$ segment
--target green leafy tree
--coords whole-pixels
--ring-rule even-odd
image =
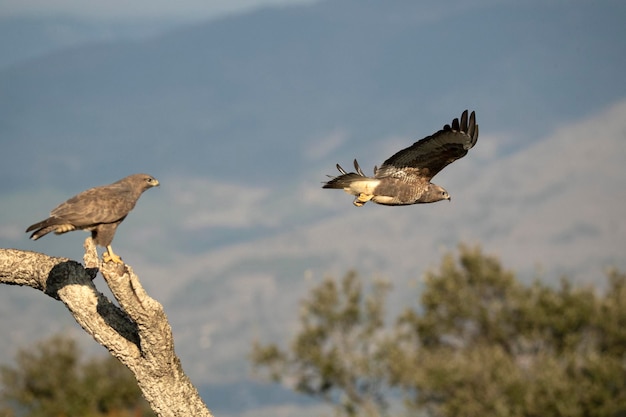
[[[575,288],[564,278],[557,288],[536,281],[527,287],[516,280],[512,272],[504,270],[496,258],[483,255],[479,248],[461,247],[458,261],[451,254],[445,257],[438,271],[428,272],[419,312],[410,308],[399,318],[395,336],[401,343],[395,344],[395,361],[391,363],[391,382],[401,386],[410,394],[408,403],[412,408],[426,409],[434,416],[626,416],[626,326],[626,275],[610,272],[608,289],[603,295],[591,288]]]
[[[384,384],[386,370],[384,358],[385,354],[384,299],[389,287],[384,281],[375,282],[370,295],[366,296],[355,272],[350,272],[338,283],[329,278],[323,281],[302,304],[300,319],[301,330],[293,340],[289,352],[282,351],[275,343],[265,346],[255,342],[252,352],[252,361],[259,367],[265,367],[273,380],[292,384],[296,391],[321,398],[335,405],[339,413],[347,415],[376,416],[385,409]]]
[[[575,287],[565,278],[555,287],[537,281],[525,286],[494,257],[483,254],[480,248],[460,245],[458,257],[446,254],[439,268],[426,274],[419,305],[407,309],[396,319],[393,328],[384,327],[385,296],[389,286],[374,287],[371,296],[365,294],[355,273],[348,274],[339,284],[328,278],[304,301],[300,317],[301,328],[287,351],[273,344],[253,346],[252,360],[257,368],[266,369],[274,381],[295,381],[295,390],[334,401],[342,415],[381,415],[385,413],[386,397],[390,389],[399,388],[404,392],[407,411],[413,414],[419,411],[431,416],[538,416],[626,416],[626,275],[613,271],[608,274],[608,288],[603,293],[588,287]]]
[[[19,350],[16,355],[14,366],[0,366],[0,379],[2,383],[2,403],[0,407],[5,416],[16,415],[31,417],[48,416],[79,417],[124,416],[154,416],[143,398],[132,373],[114,358],[109,356],[84,360],[75,340],[65,336],[57,335],[37,343],[34,347]]]

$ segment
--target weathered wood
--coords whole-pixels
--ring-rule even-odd
[[[79,325],[98,342],[132,371],[144,396],[159,417],[211,416],[210,412],[200,397],[197,390],[183,371],[180,361],[175,352],[172,331],[162,305],[147,294],[130,266],[112,263],[100,263],[92,238],[87,238],[85,245],[84,266],[77,262],[64,258],[51,257],[40,253],[11,249],[0,249],[0,283],[33,287],[64,303]],[[115,305],[97,289],[93,281],[99,269],[119,305]]]

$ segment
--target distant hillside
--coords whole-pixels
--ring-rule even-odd
[[[112,42],[118,40],[139,40],[148,38],[175,26],[175,22],[153,19],[141,22],[84,21],[74,18],[16,17],[0,16],[0,68],[7,68],[15,66],[28,66],[34,64],[28,61],[38,60],[45,56],[59,52],[64,49],[74,48],[91,43]]]
[[[133,42],[96,43],[67,50],[0,71],[0,133],[8,149],[0,164],[1,190],[19,186],[87,186],[92,181],[106,181],[139,168],[156,173],[196,175],[250,182],[283,181],[312,163],[301,154],[301,149],[338,128],[346,131],[346,142],[335,151],[338,157],[351,157],[353,147],[359,146],[361,157],[374,157],[372,146],[391,135],[415,138],[440,126],[442,120],[468,107],[476,108],[489,131],[507,131],[526,141],[538,139],[560,119],[575,119],[626,94],[624,83],[614,84],[626,67],[625,55],[606,45],[626,34],[615,10],[584,3],[567,9],[555,4],[469,6],[462,4],[444,7],[435,2],[367,2],[340,0],[308,6],[262,11],[177,30],[157,38]],[[586,72],[590,60],[604,63],[596,77]],[[31,168],[25,172],[19,169],[26,160]]]

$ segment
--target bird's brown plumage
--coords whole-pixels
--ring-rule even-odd
[[[446,166],[454,161],[463,157],[477,142],[479,131],[474,112],[469,115],[466,109],[459,119],[455,118],[450,125],[446,125],[439,131],[394,154],[379,167],[374,167],[374,177],[365,176],[355,159],[354,162],[355,172],[347,172],[337,163],[337,168],[341,175],[332,178],[324,184],[323,188],[343,189],[356,197],[353,204],[360,206],[371,200],[376,203],[386,205],[403,205],[436,202],[450,197],[446,190],[429,181]]]
[[[31,239],[36,240],[51,232],[60,234],[75,230],[83,230],[90,231],[96,244],[108,248],[104,258],[118,263],[122,260],[113,253],[111,246],[117,227],[134,207],[138,199],[145,190],[159,185],[158,181],[153,177],[147,174],[135,174],[124,178],[112,184],[91,188],[76,195],[53,209],[48,218],[32,225],[27,228],[26,232],[32,232]]]

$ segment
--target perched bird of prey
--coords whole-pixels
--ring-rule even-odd
[[[134,207],[142,193],[148,189],[159,185],[158,179],[146,174],[135,174],[124,178],[112,184],[92,188],[82,192],[61,204],[50,213],[50,217],[29,227],[25,232],[33,232],[30,238],[36,240],[49,233],[61,234],[75,230],[81,230],[90,231],[95,244],[105,247],[107,251],[103,255],[103,262],[111,261],[122,264],[121,258],[113,252],[111,244],[118,226]]]
[[[445,189],[430,182],[435,175],[450,163],[463,157],[477,142],[479,131],[474,112],[470,114],[465,109],[460,120],[455,118],[450,125],[446,125],[439,131],[418,141],[409,147],[398,152],[389,158],[378,168],[374,166],[374,177],[365,176],[355,158],[354,162],[355,172],[346,172],[338,163],[336,166],[341,175],[334,177],[323,185],[323,188],[341,189],[356,197],[352,204],[359,207],[370,201],[384,205],[407,205],[433,202],[452,199]]]

